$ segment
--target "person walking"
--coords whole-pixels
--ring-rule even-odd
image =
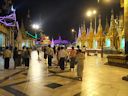
[[[17,47],[15,47],[13,53],[14,65],[14,70],[18,64],[18,52]]]
[[[68,54],[67,55],[66,49],[65,51],[63,47],[61,47],[61,50],[59,52],[59,61],[60,69],[63,71],[65,68],[65,58],[66,58]]]
[[[84,61],[85,57],[84,52],[83,54],[81,50],[78,50],[77,53],[76,57],[77,65],[77,73],[78,79],[82,81],[83,73],[84,65]]]
[[[48,59],[48,67],[51,67],[52,65],[52,60],[54,53],[54,52],[50,45],[49,44],[47,49]]]
[[[70,52],[69,51],[70,64],[70,72],[72,68],[73,70],[74,72],[74,66],[76,62],[75,63],[76,59],[76,50],[74,48],[73,46]]]
[[[3,53],[4,63],[4,69],[9,69],[9,62],[12,54],[10,49],[9,51],[9,47],[6,47],[6,48]]]
[[[47,47],[45,45],[43,49],[45,62],[46,64],[47,54]]]

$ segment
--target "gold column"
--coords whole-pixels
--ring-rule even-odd
[[[128,0],[124,0],[124,26],[125,40],[125,54],[128,54]]]

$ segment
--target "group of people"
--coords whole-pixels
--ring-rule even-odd
[[[25,47],[24,46],[22,51],[19,51],[16,46],[12,51],[9,47],[6,47],[4,51],[3,51],[4,65],[4,69],[9,69],[9,67],[10,63],[14,63],[14,69],[18,66],[22,65],[21,64],[21,63],[27,67],[29,67],[30,52],[30,49]],[[13,61],[15,62],[12,62]]]
[[[74,70],[72,71],[74,71],[75,66],[77,63],[77,74],[80,80],[82,80],[83,70],[84,66],[85,52],[86,51],[82,51],[78,45],[76,50],[73,46],[71,49],[67,49],[67,48],[62,46],[60,47],[61,46],[55,47],[54,45],[53,49],[50,45],[48,46],[43,48],[44,52],[44,59],[46,60],[48,57],[48,65],[49,69],[51,67],[53,63],[52,61],[53,61],[52,59],[56,58],[57,62],[57,63],[56,65],[60,67],[61,71],[64,71],[65,69],[65,67],[67,64],[68,61],[70,65],[70,71]]]
[[[62,46],[57,46],[59,47],[54,46],[53,48],[49,45],[44,47],[43,46],[44,57],[45,63],[47,58],[48,60],[48,68],[51,68],[53,65],[53,58],[56,58],[57,63],[56,66],[60,68],[61,71],[64,71],[68,61],[70,65],[70,71],[74,71],[75,66],[77,63],[77,74],[80,80],[82,80],[83,71],[84,65],[85,54],[83,53],[86,53],[82,51],[78,45],[76,50],[74,47],[71,47],[71,49],[67,49],[66,47]],[[31,55],[31,51],[30,48],[23,47],[22,52],[21,50],[19,51],[16,47],[12,50],[8,49],[10,48],[8,47],[7,46],[3,52],[4,64],[4,69],[9,69],[10,59],[13,59],[14,61],[14,70],[17,66],[21,66],[21,63],[28,68],[29,67],[29,63]],[[39,50],[37,47],[37,51],[39,57]]]

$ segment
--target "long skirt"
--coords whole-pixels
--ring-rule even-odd
[[[70,58],[71,62],[70,60],[70,68],[74,68],[75,62],[75,57]]]
[[[78,61],[77,70],[77,75],[78,77],[82,77],[83,75],[84,63],[84,61]]]
[[[65,58],[60,58],[59,64],[62,71],[63,70],[65,69],[64,64],[65,66]]]

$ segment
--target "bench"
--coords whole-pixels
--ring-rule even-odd
[[[128,67],[128,63],[127,65],[128,60],[128,56],[126,55],[109,55],[107,56],[108,62],[109,65],[113,65],[121,67]]]

